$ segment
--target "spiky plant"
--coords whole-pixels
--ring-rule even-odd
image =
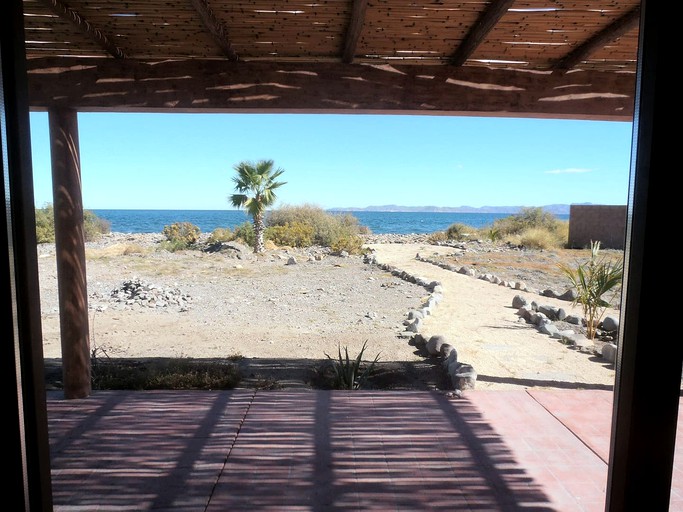
[[[335,389],[356,390],[362,388],[370,377],[375,365],[379,360],[380,353],[375,358],[370,364],[363,366],[362,359],[367,346],[367,340],[366,340],[357,356],[353,359],[349,357],[348,346],[344,350],[345,354],[342,355],[341,347],[338,348],[338,356],[336,360],[327,354],[325,354],[328,358],[334,361],[333,369],[334,375],[333,386]]]
[[[259,253],[264,251],[264,232],[265,228],[264,219],[266,208],[274,204],[276,197],[275,190],[286,183],[277,181],[278,177],[284,173],[283,169],[274,170],[274,162],[270,160],[261,160],[255,163],[242,161],[233,167],[237,174],[233,177],[236,193],[230,196],[230,203],[237,208],[244,208],[253,219],[255,239],[254,246],[254,252]]]
[[[573,301],[574,305],[580,304],[587,324],[587,337],[592,340],[595,338],[597,327],[604,313],[610,302],[603,299],[604,295],[613,290],[616,295],[617,286],[621,284],[623,273],[623,261],[611,261],[599,255],[600,247],[600,242],[591,242],[591,255],[587,262],[577,264],[575,268],[560,264],[561,269],[569,279],[576,293],[576,299]]]

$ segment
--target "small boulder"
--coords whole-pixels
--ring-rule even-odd
[[[426,346],[427,351],[431,355],[439,355],[441,347],[446,341],[445,337],[440,335],[434,335],[427,341]]]

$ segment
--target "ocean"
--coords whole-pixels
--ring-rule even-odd
[[[161,233],[165,226],[178,222],[188,222],[198,226],[203,233],[209,233],[217,228],[233,228],[251,219],[243,210],[110,210],[96,209],[91,211],[100,218],[110,222],[112,232],[129,233]],[[383,212],[365,211],[339,212],[335,211],[331,214],[350,213],[358,219],[360,224],[367,227],[373,234],[423,234],[444,230],[453,223],[461,223],[476,228],[481,228],[492,225],[495,220],[513,214],[489,213],[425,212]],[[555,215],[559,220],[568,220],[570,215]]]

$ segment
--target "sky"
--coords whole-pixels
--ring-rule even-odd
[[[78,113],[84,209],[190,209],[213,210],[233,209],[228,198],[234,191],[234,166],[242,161],[273,160],[275,167],[284,169],[276,206],[310,204],[326,208],[365,207],[373,205],[435,206],[537,206],[578,203],[627,204],[631,155],[632,123],[623,122],[407,115],[313,114],[221,114]],[[52,193],[47,113],[32,111],[30,119],[36,208],[53,202]]]

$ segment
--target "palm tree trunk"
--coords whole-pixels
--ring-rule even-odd
[[[265,248],[264,243],[264,224],[263,217],[260,213],[254,216],[254,229],[255,237],[254,252],[259,253],[264,252]]]

